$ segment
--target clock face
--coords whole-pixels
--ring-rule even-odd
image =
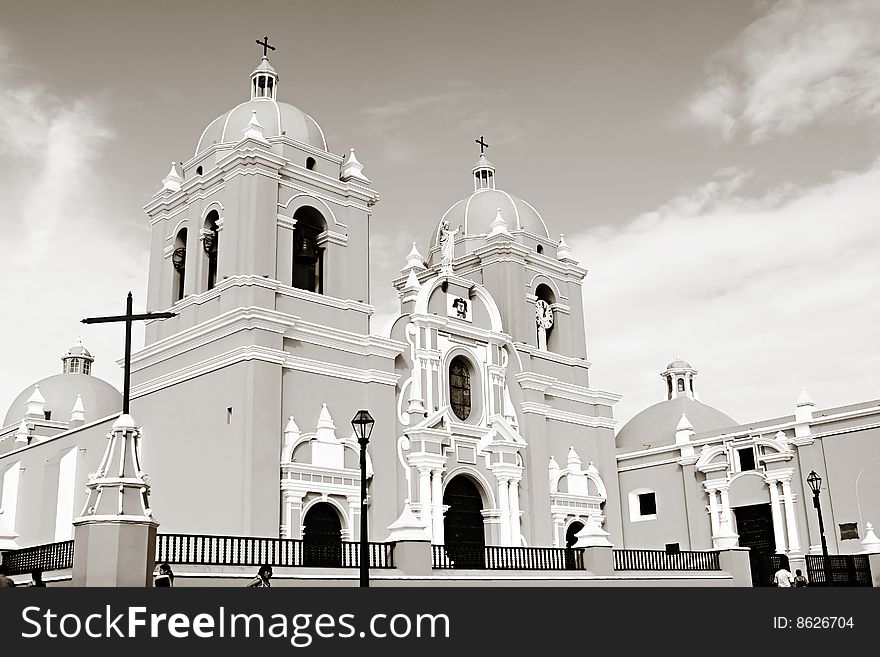
[[[538,299],[535,304],[536,321],[539,326],[546,329],[550,328],[553,324],[553,313],[552,309],[548,303],[542,299]]]

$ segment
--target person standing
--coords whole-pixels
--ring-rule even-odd
[[[774,582],[777,587],[792,587],[795,578],[787,568],[787,564],[783,563],[774,575]]]
[[[264,565],[260,567],[257,576],[246,586],[251,587],[271,587],[270,580],[273,574],[272,567],[268,565]]]
[[[796,569],[795,573],[794,582],[794,587],[805,587],[808,585],[808,581],[806,577],[805,577],[800,569]]]
[[[32,581],[29,586],[34,587],[46,587],[46,585],[42,578],[42,571],[38,569],[32,572]]]
[[[155,576],[154,587],[173,587],[174,575],[170,566],[168,563],[162,563],[159,567],[157,575]]]

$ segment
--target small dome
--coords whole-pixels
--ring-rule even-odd
[[[667,365],[667,370],[678,369],[693,369],[691,365],[688,362],[678,359]]]
[[[92,421],[120,412],[122,405],[122,395],[114,386],[94,376],[79,374],[57,374],[41,380],[27,387],[17,396],[8,409],[3,426],[18,423],[27,411],[27,400],[33,393],[35,385],[39,386],[40,392],[46,401],[44,411],[51,411],[53,420],[67,421],[79,395],[81,394],[87,420]]]
[[[621,428],[616,437],[617,447],[629,450],[644,450],[646,445],[657,446],[674,444],[676,428],[681,420],[681,415],[685,414],[692,425],[695,433],[699,433],[737,425],[736,421],[717,409],[685,396],[679,396],[653,405],[634,416]]]
[[[535,208],[525,201],[504,191],[496,189],[479,189],[468,197],[456,203],[445,212],[433,234],[432,245],[438,244],[440,224],[447,220],[453,228],[461,226],[463,235],[472,235],[489,234],[492,230],[492,224],[499,210],[507,225],[510,232],[525,230],[549,239],[549,232],[542,218]]]
[[[255,109],[257,119],[263,127],[263,134],[267,139],[284,135],[289,138],[322,150],[328,150],[322,129],[313,118],[292,105],[262,96],[243,103],[223,114],[209,124],[202,134],[195,151],[196,156],[214,144],[237,143],[243,138],[243,133],[248,125]]]

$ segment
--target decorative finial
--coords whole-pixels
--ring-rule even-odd
[[[482,134],[479,139],[475,140],[475,144],[476,143],[481,146],[480,147],[480,154],[482,155],[484,154],[484,150],[490,146],[484,142],[484,138]]]
[[[368,184],[371,182],[362,172],[363,166],[356,157],[354,148],[351,148],[349,154],[341,165],[340,172],[340,180],[347,182],[351,180],[356,180]]]
[[[560,239],[557,248],[557,256],[559,260],[568,260],[572,259],[572,257],[569,245],[565,242],[563,234],[560,234]]]
[[[417,248],[417,242],[412,242],[412,248],[407,256],[407,262],[405,267],[400,271],[405,271],[413,269],[425,269],[424,260],[422,255]]]
[[[248,123],[243,132],[243,137],[265,142],[266,140],[263,134],[263,127],[257,118],[257,112],[255,108],[252,112],[252,115]]]
[[[496,216],[491,225],[491,231],[487,237],[490,238],[500,234],[501,235],[510,236],[507,223],[502,216],[500,208],[497,207]]]
[[[175,162],[171,162],[171,167],[169,172],[163,180],[163,188],[173,192],[177,191],[180,189],[184,179],[177,173],[177,166]]]

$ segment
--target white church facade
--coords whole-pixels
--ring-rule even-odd
[[[880,475],[869,470],[861,482],[872,492],[853,495],[843,487],[877,455],[879,402],[818,413],[805,401],[793,417],[742,426],[694,398],[693,369],[681,360],[664,372],[669,387],[667,405],[636,417],[616,436],[612,407],[621,396],[592,386],[587,355],[582,287],[586,272],[533,206],[500,188],[496,169],[481,151],[463,198],[439,215],[423,255],[415,243],[393,285],[400,308],[387,336],[371,331],[370,226],[379,196],[354,153],[332,153],[316,120],[279,98],[279,76],[265,55],[248,82],[249,97],[207,125],[190,160],[173,166],[145,210],[151,231],[147,309],[173,312],[175,317],[147,322],[144,347],[131,357],[131,415],[142,430],[136,458],[149,477],[151,510],[163,533],[358,541],[361,514],[359,448],[349,421],[362,408],[375,417],[367,464],[370,541],[383,541],[398,517],[414,517],[425,537],[465,562],[485,546],[571,547],[587,524],[617,547],[659,549],[672,542],[692,551],[737,546],[737,508],[767,504],[774,552],[798,556],[818,545],[803,472],[816,469],[834,486],[834,522],[849,520],[860,503],[860,537],[866,537],[864,521],[880,517]],[[73,520],[89,514],[84,492],[102,460],[122,400],[117,390],[91,375],[92,355],[80,343],[64,354],[62,372],[27,387],[11,405],[0,434],[0,549],[13,549],[71,539]],[[854,543],[833,542],[834,551],[855,552]]]

